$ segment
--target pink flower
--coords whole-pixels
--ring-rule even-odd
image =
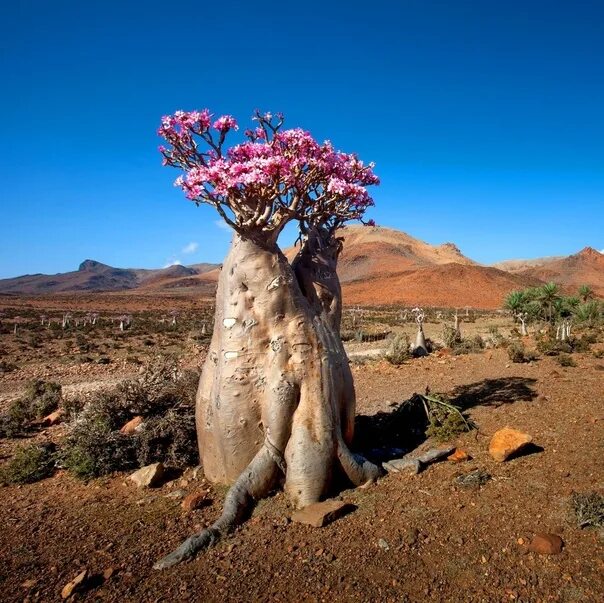
[[[227,115],[223,115],[216,120],[212,125],[213,128],[220,132],[225,133],[231,129],[238,130],[238,126],[236,120],[231,116]]]
[[[273,206],[271,216],[294,199],[303,200],[296,207],[296,213],[288,213],[288,219],[296,218],[311,221],[335,220],[338,224],[353,219],[362,219],[365,210],[374,203],[365,187],[380,182],[373,171],[374,164],[365,165],[356,155],[338,152],[329,141],[318,143],[309,132],[299,128],[280,130],[283,115],[277,113],[278,123],[272,123],[273,115],[256,113],[256,119],[273,130],[272,138],[268,141],[265,128],[258,127],[244,131],[248,140],[223,151],[222,146],[228,131],[239,129],[236,121],[231,115],[223,115],[211,123],[211,113],[206,109],[191,112],[177,111],[171,116],[163,116],[158,132],[171,146],[160,148],[165,164],[181,168],[185,174],[175,180],[175,186],[181,187],[189,199],[234,208],[230,204],[234,198],[238,207],[248,205],[253,212],[259,201]],[[220,133],[219,141],[212,137],[211,128]]]

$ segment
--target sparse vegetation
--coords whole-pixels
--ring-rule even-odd
[[[117,471],[128,470],[154,462],[160,461],[173,466],[184,466],[197,463],[197,447],[193,406],[197,375],[179,370],[175,360],[158,357],[147,366],[138,380],[125,381],[114,389],[98,392],[76,416],[61,451],[61,461],[63,466],[81,478],[90,478]],[[134,416],[142,416],[143,422],[140,429],[129,435],[122,434],[119,429]]]
[[[51,446],[43,446],[35,444],[28,444],[17,449],[13,457],[10,461],[0,468],[0,484],[4,485],[33,483],[51,475],[54,469],[55,464],[53,452]]]
[[[525,346],[522,342],[518,341],[513,341],[507,348],[508,355],[510,359],[513,363],[524,363],[533,361],[538,358],[537,354],[531,350],[527,350]]]
[[[410,350],[410,344],[409,337],[405,334],[397,334],[392,340],[384,357],[392,364],[397,365],[403,364],[404,362],[412,357]]]
[[[563,353],[562,353],[558,355],[557,360],[561,367],[576,367],[577,365],[574,359],[570,355]]]
[[[8,410],[0,415],[0,437],[15,437],[31,429],[33,422],[42,418],[57,409],[61,400],[61,386],[56,383],[36,380],[29,383],[23,396],[15,401],[9,406]]]
[[[583,528],[593,527],[598,528],[604,528],[604,497],[596,492],[584,493],[578,493],[574,492],[571,498],[571,505],[578,527]]]
[[[473,426],[463,415],[460,408],[454,405],[442,396],[425,394],[421,396],[421,399],[428,418],[428,426],[426,430],[426,436],[431,437],[439,442],[447,442],[455,438],[461,434],[470,430]]]

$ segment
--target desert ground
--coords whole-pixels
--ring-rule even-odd
[[[444,324],[452,321],[452,311],[445,308],[429,312],[424,331],[436,346],[430,355],[393,364],[383,357],[394,335],[403,333],[414,339],[416,327],[405,308],[350,308],[345,311],[342,333],[352,365],[357,394],[355,449],[376,461],[446,446],[466,453],[467,460],[433,462],[416,475],[402,470],[356,489],[344,484],[332,496],[354,505],[353,511],[320,529],[294,522],[285,496],[278,491],[257,505],[250,519],[228,537],[192,561],[158,573],[151,565],[192,533],[212,523],[219,516],[225,489],[210,485],[194,465],[175,468],[157,488],[141,488],[128,479],[131,469],[82,480],[58,463],[49,476],[34,483],[11,483],[0,487],[0,586],[2,601],[53,601],[62,599],[89,601],[315,601],[597,602],[604,599],[604,528],[578,525],[576,497],[604,493],[604,331],[591,329],[590,345],[572,353],[568,367],[558,357],[540,353],[524,362],[512,362],[507,347],[519,338],[528,351],[536,349],[535,335],[520,338],[510,318],[498,311],[460,313],[462,336],[469,342],[479,336],[484,345],[465,354],[438,346]],[[172,355],[181,368],[198,373],[203,362],[212,327],[212,303],[180,296],[96,295],[33,297],[3,296],[0,300],[0,411],[6,413],[34,379],[61,384],[63,399],[82,406],[103,391],[140,376],[146,364],[158,355]],[[427,438],[427,417],[408,401],[427,390],[458,406],[474,429]],[[21,445],[61,443],[76,420],[65,415],[54,424],[32,423],[21,433],[0,439],[0,466],[6,468]],[[507,426],[531,435],[533,444],[505,462],[496,462],[488,452],[492,434]],[[533,545],[537,533],[557,534],[564,542],[560,554],[542,554]],[[189,494],[203,492],[204,505],[185,511],[182,502]],[[84,570],[87,578],[66,597],[64,588]]]

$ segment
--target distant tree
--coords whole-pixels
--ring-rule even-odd
[[[583,303],[585,303],[594,298],[594,292],[592,288],[588,285],[583,284],[579,288],[578,293],[580,298]]]
[[[554,324],[556,317],[556,311],[555,313],[556,303],[560,298],[560,293],[558,285],[552,282],[550,282],[539,288],[537,292],[537,300],[540,305],[545,318],[550,324]]]

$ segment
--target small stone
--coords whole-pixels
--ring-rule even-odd
[[[55,425],[61,421],[63,414],[63,409],[58,409],[42,419],[42,424],[49,426]]]
[[[388,544],[384,539],[380,538],[378,541],[378,543],[379,547],[386,551],[388,551],[390,548]]]
[[[521,537],[517,539],[517,541],[518,545],[523,546],[525,543],[525,539]]]
[[[532,539],[529,545],[529,550],[542,555],[553,555],[561,553],[564,545],[562,538],[555,534],[536,534]]]
[[[110,568],[105,569],[103,573],[103,578],[105,581],[110,579],[113,575],[115,573],[115,569],[112,567],[108,567]]]
[[[341,501],[333,500],[327,500],[327,501],[311,504],[293,513],[291,517],[292,521],[316,527],[323,527],[339,518],[356,509],[355,505]]]
[[[27,580],[26,580],[20,585],[24,588],[30,589],[31,588],[37,583],[37,580],[35,579],[29,579]]]
[[[156,487],[162,484],[165,474],[165,469],[162,463],[154,463],[138,470],[129,476],[129,479],[135,483],[139,487]]]
[[[508,427],[504,427],[496,432],[491,439],[489,447],[489,452],[493,459],[498,462],[503,462],[526,446],[532,442],[532,438],[530,435]]]
[[[181,505],[184,510],[188,512],[195,510],[207,505],[211,502],[208,498],[208,492],[195,492],[186,496],[183,500]]]
[[[178,499],[182,498],[186,496],[186,491],[182,489],[178,489],[165,495],[165,498],[174,499]]]
[[[416,528],[410,528],[405,531],[402,537],[403,543],[410,547],[414,546],[417,542],[419,535],[419,530]]]
[[[469,454],[465,451],[461,449],[456,449],[455,452],[447,457],[447,460],[454,463],[458,463],[470,460],[471,458]]]
[[[75,578],[66,584],[63,588],[61,594],[62,599],[66,599],[70,597],[73,593],[83,589],[83,585],[88,577],[88,571],[84,570],[78,574]]]
[[[121,434],[129,435],[133,434],[142,424],[143,420],[142,416],[135,416],[135,417],[123,425],[120,429]]]

